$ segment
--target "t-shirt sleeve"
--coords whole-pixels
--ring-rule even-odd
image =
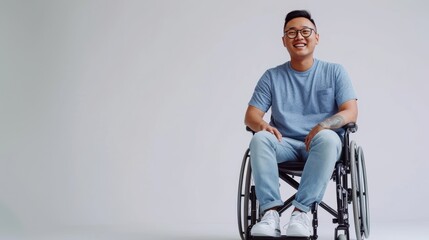
[[[339,65],[337,65],[336,74],[336,85],[335,90],[336,102],[338,106],[339,106],[346,102],[350,100],[357,99],[357,97],[351,81],[346,71],[343,66]]]
[[[271,84],[270,80],[269,73],[267,70],[260,79],[257,84],[255,88],[254,92],[250,101],[249,100],[249,105],[253,106],[259,109],[264,112],[267,112],[271,106],[272,95],[271,88]]]

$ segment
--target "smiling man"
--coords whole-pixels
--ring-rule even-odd
[[[305,161],[305,166],[293,205],[295,207],[286,231],[286,235],[303,237],[311,235],[310,221],[307,215],[313,204],[321,202],[336,162],[340,157],[342,145],[340,135],[344,134],[341,127],[357,120],[357,98],[349,78],[345,70],[341,65],[318,60],[313,57],[315,48],[319,42],[319,36],[316,25],[309,12],[302,10],[297,10],[287,14],[284,25],[282,41],[290,56],[290,61],[266,71],[258,82],[248,106],[245,117],[245,124],[251,128],[255,133],[250,143],[252,173],[255,181],[256,192],[260,205],[260,211],[264,214],[260,222],[254,225],[251,230],[252,236],[280,236],[280,226],[277,208],[283,205],[280,195],[279,188],[278,163],[289,161]],[[265,114],[271,107],[271,119],[269,123],[265,122],[263,118]]]

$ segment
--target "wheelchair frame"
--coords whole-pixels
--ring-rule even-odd
[[[343,127],[345,131],[343,138],[343,147],[340,160],[336,164],[333,173],[332,178],[336,185],[336,192],[337,210],[335,210],[324,202],[314,204],[311,211],[313,218],[312,223],[313,231],[313,235],[308,238],[288,237],[283,235],[279,238],[267,237],[255,237],[250,235],[250,231],[253,225],[260,221],[261,215],[252,178],[250,159],[250,149],[247,149],[244,155],[241,168],[239,180],[237,202],[238,229],[242,240],[262,239],[307,239],[316,240],[318,237],[317,233],[318,221],[318,208],[319,206],[325,210],[333,216],[333,223],[337,224],[334,235],[334,240],[350,240],[350,234],[349,230],[350,224],[348,204],[353,204],[353,210],[355,230],[357,240],[361,240],[369,237],[370,230],[369,211],[369,198],[364,157],[362,148],[353,141],[350,141],[349,134],[357,131],[357,125],[354,123],[349,123]],[[301,176],[305,163],[301,162],[288,162],[279,164],[279,177],[297,191],[299,184],[294,178],[296,176]],[[295,197],[295,193],[284,202],[284,204],[278,210],[280,214],[292,206],[292,202]],[[247,131],[253,131],[247,127]]]

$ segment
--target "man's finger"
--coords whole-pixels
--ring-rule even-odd
[[[306,150],[309,151],[309,147],[310,143],[309,145],[311,138],[310,140],[310,136],[307,136],[305,140]]]
[[[282,136],[280,132],[276,129],[274,130],[274,134],[279,141],[283,140],[282,139]]]

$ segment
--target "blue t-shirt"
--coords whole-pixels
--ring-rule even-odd
[[[338,112],[338,107],[347,101],[357,98],[350,79],[346,71],[341,65],[322,61],[315,59],[312,66],[308,71],[300,72],[292,69],[289,61],[281,65],[266,71],[256,85],[255,90],[249,104],[265,112],[271,107],[271,118],[270,125],[277,128],[283,136],[303,141],[307,135],[315,125]]]

